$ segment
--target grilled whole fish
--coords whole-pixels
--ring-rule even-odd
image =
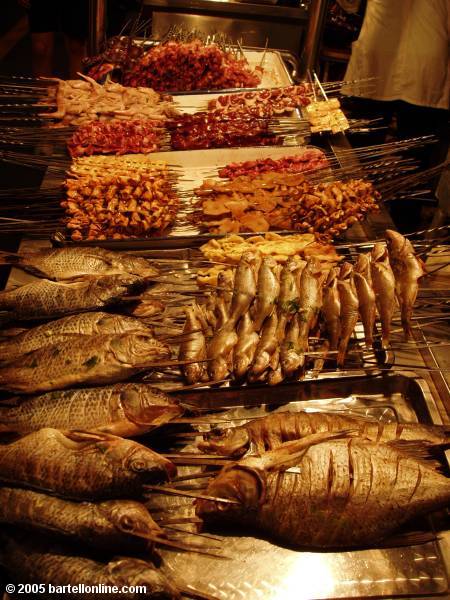
[[[141,435],[181,415],[183,411],[175,399],[161,391],[146,384],[134,383],[127,383],[101,387],[75,389],[51,392],[23,400],[18,406],[0,405],[0,432],[13,432],[24,435],[45,427],[60,429],[85,429],[107,433],[124,437],[132,437]]]
[[[271,256],[263,258],[258,274],[257,290],[254,304],[252,308],[252,315],[254,322],[254,331],[259,332],[265,319],[270,316],[275,309],[280,290],[280,286],[277,275],[277,263]]]
[[[186,318],[183,333],[184,334],[180,341],[179,356],[180,361],[200,361],[187,364],[182,366],[183,373],[188,383],[193,384],[203,380],[207,379],[206,362],[204,362],[207,356],[206,340],[202,321],[199,317],[195,306],[186,308]]]
[[[411,338],[412,332],[412,327],[411,323],[413,307],[417,296],[419,285],[419,279],[426,274],[424,264],[420,259],[416,257],[414,249],[410,241],[397,232],[390,230],[386,230],[386,237],[389,254],[389,259],[395,278],[395,286],[397,299],[400,305],[402,326],[404,331],[405,340],[407,341]]]
[[[31,393],[60,389],[73,385],[86,383],[103,384],[118,382],[162,360],[170,357],[170,348],[149,334],[135,333],[115,335],[80,336],[70,341],[66,341],[39,349],[17,358],[0,366],[0,389],[16,392]]]
[[[308,412],[283,412],[268,415],[248,422],[243,425],[219,430],[215,429],[211,434],[204,434],[207,438],[198,444],[198,448],[207,453],[215,453],[226,456],[240,457],[249,451],[253,453],[261,454],[266,451],[275,449],[285,442],[303,438],[312,434],[323,432],[331,433],[348,430],[355,430],[362,437],[375,442],[386,442],[398,440],[420,440],[435,444],[443,444],[450,441],[449,432],[442,426],[435,426],[412,423],[384,423],[363,418],[348,416],[342,413]]]
[[[15,289],[0,292],[0,310],[9,311],[14,318],[20,320],[48,319],[86,311],[90,311],[114,304],[119,301],[134,288],[142,285],[142,278],[132,275],[114,275],[70,283],[59,283],[44,279],[24,285]]]
[[[243,526],[247,525],[292,546],[310,548],[365,547],[374,545],[393,534],[400,526],[412,519],[448,505],[450,498],[450,480],[435,469],[434,464],[407,454],[407,449],[399,450],[401,442],[377,443],[358,438],[336,439],[344,434],[317,433],[297,441],[289,442],[259,457],[245,457],[237,463],[227,465],[209,485],[205,494],[238,501],[228,504],[207,500],[197,500],[196,514],[207,521],[230,522]],[[292,471],[286,471],[286,467],[298,467]],[[420,452],[420,442],[414,442]]]
[[[130,255],[120,252],[111,251],[97,247],[69,247],[61,248],[42,249],[36,252],[25,253],[18,255],[7,255],[0,256],[0,264],[10,264],[29,272],[55,280],[67,280],[89,276],[95,276],[128,274],[143,277],[150,277],[158,275],[159,271],[144,258]]]
[[[230,327],[235,325],[241,317],[249,308],[256,294],[256,281],[254,268],[255,256],[254,252],[245,252],[242,256],[237,267],[235,274],[233,291],[230,310]]]
[[[21,488],[0,487],[0,523],[21,527],[49,534],[55,534],[103,551],[120,551],[125,552],[144,551],[151,541],[164,538],[164,533],[154,521],[145,506],[139,502],[131,500],[108,500],[96,503],[90,502],[76,502]]]
[[[307,262],[301,274],[299,284],[298,315],[299,328],[298,345],[298,351],[301,357],[301,362],[300,366],[303,366],[305,359],[305,353],[309,350],[308,342],[309,332],[316,326],[320,310],[323,300],[323,294],[322,287],[324,274],[320,264],[315,259],[311,258]]]
[[[257,346],[259,342],[259,337],[254,328],[254,324],[251,319],[249,312],[246,312],[239,322],[237,330],[238,341],[233,354],[233,374],[236,379],[240,379],[245,376],[253,360]]]
[[[107,593],[109,600],[134,600],[147,598],[157,600],[179,600],[180,596],[175,586],[168,581],[162,572],[146,561],[135,558],[113,558],[107,563],[72,554],[73,550],[43,539],[37,541],[30,536],[20,535],[9,536],[1,534],[0,562],[14,581],[24,583],[45,584],[47,591],[50,583],[54,586],[79,586],[81,582],[87,585],[96,585],[117,586],[121,593]],[[64,597],[79,600],[87,597],[86,594],[65,592]],[[123,592],[124,587],[144,586],[145,592]],[[100,592],[87,595],[94,600],[105,600],[105,593]],[[41,598],[54,598],[56,594],[42,592]]]
[[[376,314],[376,300],[375,293],[372,287],[372,281],[370,265],[370,256],[366,254],[359,254],[354,272],[354,281],[358,298],[359,307],[359,311],[364,328],[365,342],[367,346],[372,346],[373,342],[373,332],[375,324]]]
[[[15,336],[0,341],[0,360],[12,360],[31,351],[60,342],[71,340],[80,335],[113,334],[119,334],[129,332],[140,332],[149,334],[151,330],[139,320],[131,317],[100,312],[92,312],[68,316],[27,330]]]
[[[391,327],[391,323],[396,304],[395,301],[395,290],[396,284],[394,275],[390,263],[387,248],[381,243],[376,243],[373,248],[371,254],[371,271],[373,286],[376,296],[376,303],[381,322],[382,336],[382,344],[385,349],[388,347]]]
[[[343,366],[349,341],[358,320],[359,303],[353,276],[353,266],[349,263],[344,263],[341,268],[337,284],[338,286],[341,310],[341,333],[338,348],[337,363],[339,367]]]
[[[0,481],[10,486],[27,487],[68,498],[92,500],[141,496],[143,484],[165,481],[175,475],[176,467],[168,460],[144,446],[133,441],[106,434],[78,431],[63,432],[49,427],[27,435],[12,443],[0,445]]]
[[[278,321],[277,312],[274,311],[268,319],[264,323],[259,341],[255,351],[254,359],[250,369],[250,374],[256,377],[263,374],[263,373],[269,365],[271,358],[277,349],[278,343],[277,333],[278,327]]]
[[[330,348],[333,351],[337,349],[341,333],[341,323],[340,319],[341,305],[337,281],[339,272],[339,268],[332,268],[329,273],[323,292],[323,302],[321,310],[325,325],[326,330],[329,336]]]
[[[293,316],[292,320],[288,323],[285,338],[281,345],[279,360],[282,368],[283,376],[288,377],[293,376],[297,369],[304,364],[304,355],[303,348],[299,349],[299,339],[300,331],[299,314]]]
[[[226,378],[232,366],[232,356],[233,350],[238,341],[238,336],[232,323],[228,322],[215,333],[210,341],[207,350],[207,356],[209,360],[208,365],[208,373],[212,381],[219,381]]]

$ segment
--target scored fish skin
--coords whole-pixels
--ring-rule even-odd
[[[241,457],[250,450],[258,454],[278,448],[284,442],[300,439],[309,435],[321,432],[336,432],[348,430],[358,431],[360,436],[375,442],[386,442],[400,440],[410,441],[415,440],[425,441],[433,444],[444,444],[450,441],[449,431],[443,426],[426,425],[415,423],[386,423],[337,412],[301,412],[283,412],[270,414],[262,418],[256,419],[239,426],[224,429],[219,432],[215,431],[210,434],[206,434],[206,439],[198,443],[198,448],[207,453],[215,453],[226,456]]]
[[[344,263],[341,268],[337,283],[339,294],[341,310],[341,333],[338,348],[337,363],[338,367],[343,367],[349,341],[358,320],[359,310],[359,302],[354,281],[353,266],[349,263]]]
[[[92,500],[141,497],[143,484],[164,482],[176,475],[176,468],[172,462],[146,447],[133,441],[107,434],[79,431],[62,431],[50,428],[44,428],[39,430],[8,444],[0,445],[0,481],[9,486],[27,487],[71,499]]]
[[[365,344],[369,347],[373,345],[373,334],[376,316],[376,297],[372,285],[370,261],[370,255],[366,254],[359,254],[354,271],[354,281],[357,293],[359,305],[359,311],[364,328]]]
[[[151,333],[151,329],[139,320],[129,316],[99,312],[89,312],[69,316],[37,326],[5,340],[0,340],[0,360],[10,360],[37,349],[60,342],[72,339],[77,335],[114,334],[133,332]]]
[[[337,348],[341,333],[341,319],[340,321],[341,305],[337,283],[339,271],[339,268],[335,267],[330,270],[323,292],[323,301],[321,311],[329,338],[330,346],[330,350],[335,351]]]
[[[270,316],[275,309],[280,291],[280,284],[277,275],[277,263],[272,257],[268,256],[263,258],[258,273],[258,278],[256,296],[254,303],[251,309],[254,322],[254,331],[259,332],[265,319]]]
[[[125,437],[132,437],[143,434],[183,414],[183,410],[174,398],[147,384],[137,383],[125,383],[102,387],[60,390],[25,399],[17,406],[0,405],[0,432],[11,432],[24,435],[45,427],[60,429],[87,429]]]
[[[257,346],[259,342],[259,336],[256,332],[251,318],[249,312],[246,312],[241,319],[238,325],[237,332],[238,340],[233,355],[233,374],[236,379],[240,379],[245,376],[253,360]]]
[[[50,583],[54,586],[76,586],[83,582],[87,585],[98,585],[117,586],[121,593],[112,592],[107,595],[110,600],[130,600],[158,598],[160,600],[180,600],[180,595],[175,587],[160,570],[150,563],[138,558],[114,558],[104,562],[73,554],[74,550],[44,538],[37,540],[28,535],[21,534],[12,536],[1,533],[0,562],[13,580],[21,583],[44,584],[48,591]],[[146,592],[123,592],[123,587],[145,586]],[[63,595],[70,599],[79,599],[87,596],[83,594],[67,593]],[[55,598],[55,593],[45,592],[38,594],[42,598]],[[94,600],[105,599],[105,594],[88,594]]]
[[[389,260],[395,277],[396,287],[396,295],[400,305],[402,325],[406,342],[412,337],[412,327],[411,323],[413,307],[417,296],[419,285],[419,279],[426,274],[424,263],[415,255],[414,247],[409,240],[397,232],[390,230],[385,230],[386,238],[389,254]]]
[[[132,275],[114,275],[69,283],[59,283],[44,279],[33,282],[14,289],[0,292],[0,310],[9,311],[14,318],[20,320],[47,319],[59,317],[75,313],[99,309],[119,301],[134,288],[143,284],[142,278]]]
[[[206,364],[207,350],[203,324],[198,316],[195,306],[186,307],[186,318],[183,330],[184,335],[180,342],[179,355],[180,361],[200,361],[181,366],[184,376],[189,384],[194,384],[202,380],[206,374]]]
[[[254,268],[256,257],[255,253],[248,251],[243,254],[240,260],[235,273],[233,293],[232,295],[229,320],[230,327],[234,327],[240,318],[248,310],[256,295],[256,280]]]
[[[382,336],[382,345],[384,349],[388,348],[391,327],[391,323],[396,304],[395,299],[395,290],[396,284],[394,275],[390,263],[387,249],[380,241],[374,245],[371,254],[371,273],[373,286],[376,296],[376,303],[381,322]]]
[[[143,504],[133,500],[108,500],[96,503],[90,502],[76,502],[21,488],[0,487],[0,523],[21,527],[43,533],[60,536],[110,553],[112,548],[119,548],[123,551],[144,551],[149,545],[148,537],[164,536],[163,532],[154,521]]]
[[[105,384],[121,381],[158,362],[170,358],[170,348],[150,335],[139,333],[125,333],[127,334],[108,335],[78,336],[74,339],[36,350],[0,366],[0,389],[14,392],[31,393],[42,392],[84,383]]]
[[[61,281],[84,277],[86,276],[127,274],[136,275],[140,277],[150,277],[158,275],[159,271],[145,258],[129,255],[125,253],[111,251],[98,247],[69,247],[65,248],[51,248],[22,254],[17,257],[10,256],[10,263],[17,267],[33,272],[38,271],[48,278]]]
[[[314,548],[345,548],[373,546],[392,535],[403,524],[417,517],[446,506],[450,500],[450,480],[435,469],[433,464],[416,458],[397,448],[399,442],[389,444],[372,442],[359,438],[325,439],[339,434],[315,434],[305,439],[287,443],[275,450],[258,457],[245,457],[237,463],[227,465],[208,486],[206,495],[237,500],[239,504],[227,504],[206,500],[196,500],[196,514],[207,521],[245,525],[258,529],[267,535],[295,547]],[[293,458],[289,464],[285,457],[290,452]],[[298,467],[290,472],[286,472],[286,466]],[[295,454],[295,447],[302,448]],[[277,459],[282,466],[277,468]],[[304,445],[309,444],[305,452]]]

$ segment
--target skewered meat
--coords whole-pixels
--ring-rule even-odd
[[[208,105],[208,110],[216,112],[233,112],[238,109],[249,108],[255,108],[261,110],[263,115],[283,114],[309,104],[312,93],[311,88],[306,84],[302,84],[295,86],[291,86],[238,93],[220,96],[216,99],[211,100]]]
[[[121,121],[115,120],[106,122],[91,121],[77,128],[67,145],[71,157],[98,154],[123,154],[140,153],[145,154],[157,151],[161,144],[161,137],[163,132],[160,121],[144,120],[133,120]]]
[[[311,133],[329,131],[334,134],[347,130],[350,126],[348,121],[340,107],[339,99],[335,98],[331,100],[312,102],[304,108],[304,113],[311,125]]]
[[[169,41],[152,47],[143,54],[138,60],[124,75],[123,79],[125,84],[133,87],[140,86],[147,86],[159,91],[181,91],[221,89],[243,87],[256,87],[261,81],[260,75],[256,70],[252,71],[245,59],[237,59],[232,53],[223,51],[215,43],[206,45],[198,39],[187,42]]]
[[[413,443],[414,449],[408,454],[411,443],[393,442],[389,444],[372,442],[359,438],[351,438],[342,433],[318,433],[283,445],[258,457],[250,456],[227,465],[209,485],[205,494],[238,502],[226,504],[209,500],[197,500],[196,514],[207,522],[228,523],[254,528],[290,546],[309,548],[344,548],[372,546],[389,537],[403,524],[417,517],[446,506],[450,500],[450,479],[441,474],[435,463],[417,459],[417,451],[425,452],[426,446],[419,442]],[[285,471],[286,467],[298,467],[290,472]]]
[[[226,456],[240,457],[249,451],[262,455],[266,451],[275,449],[285,442],[303,438],[312,434],[323,432],[336,432],[348,430],[358,430],[360,437],[376,442],[386,442],[398,440],[417,440],[426,441],[436,445],[449,442],[449,431],[443,426],[434,426],[412,423],[385,423],[360,417],[349,416],[343,413],[302,412],[284,412],[276,413],[252,420],[240,426],[227,428],[219,431],[215,429],[211,434],[205,434],[205,440],[198,443],[198,448],[207,453],[215,453]]]

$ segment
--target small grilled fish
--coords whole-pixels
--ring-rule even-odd
[[[280,286],[277,275],[277,263],[271,256],[263,258],[258,274],[258,279],[256,296],[255,301],[252,307],[252,315],[254,322],[254,331],[259,332],[266,318],[270,316],[275,309],[280,290]]]
[[[56,248],[42,249],[36,252],[25,253],[18,255],[0,255],[0,264],[9,264],[38,275],[55,280],[67,280],[92,276],[97,276],[127,274],[143,277],[151,277],[159,274],[158,270],[145,258],[134,256],[125,253],[111,251],[97,247],[69,247],[65,248]]]
[[[213,336],[208,345],[207,352],[207,356],[209,360],[208,365],[208,373],[212,381],[219,381],[227,377],[232,366],[232,356],[233,350],[238,341],[238,336],[234,329],[234,325],[228,322],[217,331]]]
[[[100,312],[92,312],[73,315],[32,328],[0,342],[0,360],[12,360],[33,350],[65,341],[69,341],[80,335],[115,334],[130,332],[140,332],[150,334],[151,330],[139,320],[131,317]]]
[[[359,254],[355,267],[354,274],[354,281],[357,293],[359,306],[359,311],[364,328],[365,342],[367,346],[372,346],[373,342],[373,332],[375,324],[376,314],[376,297],[372,286],[372,282],[370,262],[370,255],[366,254]]]
[[[417,296],[419,285],[419,279],[426,274],[424,264],[420,259],[416,257],[414,249],[410,241],[397,232],[390,230],[386,230],[386,237],[389,253],[389,258],[396,283],[396,294],[400,307],[402,324],[406,341],[409,340],[412,334],[412,328],[411,323],[413,307]]]
[[[338,286],[341,310],[341,333],[338,348],[337,363],[340,368],[344,365],[345,357],[349,341],[358,320],[359,303],[353,276],[353,266],[349,263],[344,263],[341,268],[337,284]]]
[[[146,384],[134,383],[126,383],[102,387],[82,388],[52,392],[23,400],[18,406],[0,405],[0,432],[12,432],[24,435],[45,427],[60,429],[85,429],[107,433],[124,437],[132,437],[141,435],[181,415],[183,411],[175,399],[161,391]]]
[[[206,453],[215,453],[226,456],[240,457],[249,451],[260,454],[266,451],[275,449],[285,442],[302,438],[315,433],[324,432],[330,433],[348,430],[358,431],[360,437],[377,442],[385,442],[399,440],[417,440],[424,441],[434,444],[444,444],[450,441],[449,431],[444,426],[434,426],[412,423],[384,423],[358,417],[354,417],[338,412],[300,412],[274,413],[248,422],[240,426],[227,428],[219,431],[215,429],[211,434],[204,434],[207,438],[198,444],[199,448]]]
[[[300,332],[299,315],[295,314],[287,326],[285,338],[281,344],[280,355],[279,359],[284,377],[291,377],[304,363],[304,353],[301,348],[299,350],[299,338]]]
[[[376,243],[373,248],[371,254],[371,271],[373,286],[376,296],[376,303],[381,322],[383,348],[389,347],[389,341],[392,319],[396,304],[395,301],[395,278],[390,263],[387,248],[381,243]]]
[[[21,527],[52,535],[56,534],[82,544],[110,553],[115,550],[123,552],[144,551],[152,541],[164,540],[164,533],[154,521],[145,506],[139,502],[131,500],[108,500],[96,503],[90,502],[76,502],[21,488],[0,487],[0,523]]]
[[[298,351],[301,358],[301,362],[300,366],[303,366],[305,361],[305,353],[309,350],[308,339],[311,330],[316,326],[318,318],[323,301],[323,285],[324,273],[319,262],[313,258],[309,258],[301,274],[299,285],[298,314],[299,329],[298,344]]]
[[[141,496],[143,484],[166,481],[176,474],[176,467],[167,459],[136,442],[107,434],[78,431],[63,432],[49,427],[27,435],[12,443],[0,445],[0,481],[9,486],[27,487],[67,498],[92,500],[134,497]]]
[[[44,279],[21,286],[12,290],[0,292],[0,310],[9,311],[12,317],[19,320],[48,319],[86,311],[90,311],[117,303],[133,289],[142,285],[142,278],[132,275],[113,275],[71,283],[59,283]]]
[[[8,573],[16,582],[25,583],[44,584],[48,591],[50,583],[54,586],[78,586],[82,583],[89,585],[116,586],[120,592],[87,594],[94,600],[104,600],[106,595],[111,600],[135,600],[139,599],[170,600],[180,600],[180,596],[174,585],[167,580],[163,573],[146,561],[135,558],[113,558],[106,563],[73,554],[73,550],[45,539],[37,540],[23,534],[8,535],[1,533],[0,562]],[[87,597],[86,594],[65,592],[64,597],[74,600]],[[49,592],[39,593],[40,598],[54,598],[56,594]],[[145,589],[145,592],[123,591],[124,586],[131,588]]]
[[[341,303],[337,283],[339,271],[339,268],[332,268],[329,273],[323,292],[323,302],[321,310],[325,325],[329,338],[330,346],[330,350],[335,351],[337,348],[341,333],[341,323],[340,319],[341,313]]]
[[[256,281],[254,268],[255,256],[254,252],[245,252],[241,258],[235,273],[234,286],[230,310],[230,326],[234,326],[249,308],[256,294]]]
[[[180,361],[200,361],[185,365],[182,365],[182,371],[188,383],[193,384],[207,378],[206,362],[204,362],[207,356],[206,340],[202,321],[199,317],[195,305],[186,308],[186,318],[183,332],[184,336],[180,340],[179,357]]]
[[[263,373],[269,365],[271,359],[278,346],[278,340],[277,336],[278,322],[277,312],[275,310],[265,322],[263,326],[259,342],[255,351],[254,359],[250,369],[250,374],[256,377],[263,374]]]
[[[253,360],[257,346],[259,342],[259,337],[254,328],[254,324],[251,319],[249,312],[246,312],[240,320],[237,330],[238,341],[234,351],[233,362],[233,374],[236,379],[240,379],[245,376]]]
[[[72,340],[41,348],[0,366],[0,389],[14,392],[33,393],[63,388],[78,384],[106,384],[120,381],[171,356],[169,347],[148,334],[134,333],[110,335],[79,336]]]
[[[317,433],[302,439],[286,443],[275,450],[264,453],[261,457],[246,456],[237,463],[227,465],[209,485],[205,494],[238,501],[228,504],[206,500],[197,500],[196,513],[205,520],[249,526],[292,546],[310,548],[348,548],[374,545],[390,536],[402,525],[412,519],[448,505],[450,498],[450,479],[439,473],[434,464],[415,458],[409,442],[376,443],[359,438],[346,437],[344,433]],[[420,442],[414,442],[414,451],[421,452],[425,449]],[[298,467],[291,471],[285,471],[289,467]]]
[[[230,312],[231,304],[232,300],[234,284],[234,273],[230,270],[226,270],[219,273],[217,280],[219,289],[218,292],[218,297],[223,299],[225,308],[228,315]]]

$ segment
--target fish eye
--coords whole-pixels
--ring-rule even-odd
[[[147,468],[146,462],[142,459],[136,459],[132,461],[131,460],[130,469],[136,472],[141,472],[146,470]]]
[[[131,531],[134,527],[133,526],[133,522],[131,518],[129,516],[125,515],[120,520],[120,525],[123,530]]]

